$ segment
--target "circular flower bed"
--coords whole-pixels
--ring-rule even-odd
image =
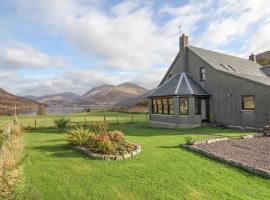
[[[110,131],[108,130],[107,125],[103,123],[95,124],[90,129],[86,129],[82,127],[78,127],[69,131],[67,135],[67,140],[72,147],[73,148],[79,150],[84,153],[90,157],[95,159],[110,160],[122,160],[127,158],[132,157],[140,153],[141,149],[140,145],[130,143],[124,140],[124,133],[118,130]]]

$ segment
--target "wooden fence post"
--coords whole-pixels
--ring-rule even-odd
[[[134,122],[133,115],[132,116],[132,124]]]
[[[104,114],[104,123],[106,120],[106,116]]]
[[[36,118],[34,121],[34,126],[36,130],[37,127],[37,123]]]
[[[86,119],[86,115],[85,117],[85,127],[87,122]]]
[[[148,123],[148,114],[145,115],[146,121],[147,125]]]

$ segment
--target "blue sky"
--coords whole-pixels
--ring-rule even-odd
[[[270,49],[270,18],[270,8],[267,1],[261,0],[227,0],[219,1],[207,0],[197,1],[193,0],[177,1],[148,1],[136,0],[128,1],[94,0],[10,0],[0,2],[0,87],[19,95],[43,95],[70,91],[81,94],[100,84],[118,84],[129,81],[133,82],[150,89],[156,86],[171,63],[178,50],[179,25],[181,25],[181,32],[189,35],[189,44],[238,56],[247,58],[250,53],[259,53]]]

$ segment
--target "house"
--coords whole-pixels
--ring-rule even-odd
[[[157,88],[149,95],[150,101],[150,125],[154,127],[182,128],[199,126],[204,122],[211,122],[233,128],[239,128],[260,129],[270,122],[270,73],[260,65],[256,63],[256,55],[251,55],[249,59],[245,59],[192,46],[188,45],[188,36],[183,34],[179,39],[179,51]]]

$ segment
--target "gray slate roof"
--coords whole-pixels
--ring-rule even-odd
[[[264,71],[262,66],[250,60],[241,58],[238,57],[225,54],[204,49],[192,46],[187,47],[200,57],[213,67],[218,70],[231,74],[260,83],[265,85],[270,86],[270,79]]]
[[[210,96],[208,92],[198,83],[192,78],[190,74],[183,72],[181,73],[176,74],[167,81],[152,92],[148,97],[152,97],[171,96],[188,96],[192,95],[197,96]]]

